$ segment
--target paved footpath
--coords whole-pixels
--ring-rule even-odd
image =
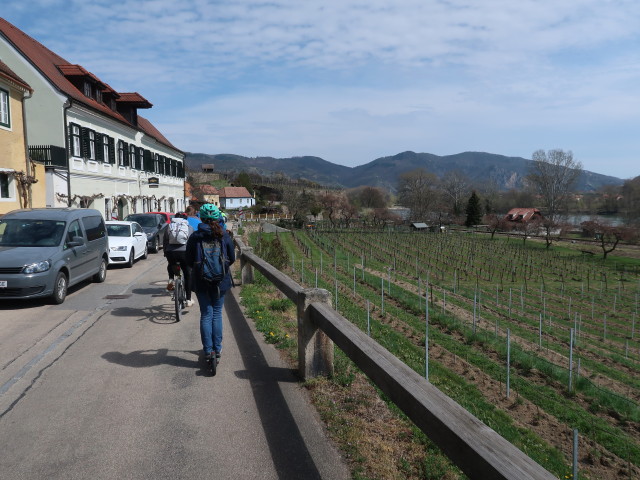
[[[110,270],[106,284],[91,284],[77,290],[60,306],[41,306],[40,322],[60,322],[61,316],[69,319],[58,327],[61,331],[73,325],[66,333],[44,337],[32,348],[42,350],[28,371],[0,397],[0,480],[43,479],[276,479],[347,479],[351,477],[342,458],[327,438],[322,425],[303,388],[272,345],[267,344],[239,308],[239,287],[228,293],[225,303],[223,354],[216,377],[206,374],[201,358],[197,303],[179,324],[173,321],[172,305],[165,290],[166,266],[161,255],[154,255],[126,270]],[[105,294],[121,296],[112,300]]]

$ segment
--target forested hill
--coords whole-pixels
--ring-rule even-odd
[[[453,155],[441,156],[425,153],[417,153],[408,151],[392,156],[379,158],[366,164],[355,167],[347,167],[335,164],[318,157],[309,156],[286,158],[258,157],[252,158],[229,154],[216,154],[186,153],[186,167],[199,172],[202,164],[214,164],[216,172],[238,172],[242,171],[268,176],[280,173],[293,178],[302,178],[326,185],[337,185],[349,188],[362,185],[381,186],[395,192],[400,174],[416,169],[422,168],[440,177],[450,171],[459,171],[477,185],[495,184],[498,188],[504,190],[523,187],[523,179],[528,173],[532,161],[519,157],[511,157],[481,152],[466,152]],[[605,185],[621,185],[623,180],[615,177],[584,171],[579,180],[576,190],[583,191],[593,191]]]

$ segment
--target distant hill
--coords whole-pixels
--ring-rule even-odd
[[[302,178],[322,184],[350,188],[362,185],[381,186],[395,192],[400,174],[419,168],[422,168],[440,177],[450,171],[457,170],[464,174],[475,184],[480,185],[493,183],[500,189],[505,190],[523,187],[523,179],[529,172],[532,161],[519,157],[511,157],[481,152],[466,152],[445,156],[407,151],[393,156],[379,158],[366,164],[355,167],[348,167],[335,164],[318,157],[309,156],[286,158],[258,157],[253,158],[230,154],[218,154],[186,153],[186,167],[199,172],[202,164],[214,164],[216,171],[236,173],[243,171],[267,176],[281,173],[292,178]],[[584,171],[578,181],[576,191],[594,191],[605,185],[622,185],[623,179]]]

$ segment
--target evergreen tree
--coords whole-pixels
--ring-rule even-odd
[[[482,217],[482,209],[480,200],[475,191],[473,191],[471,196],[468,201],[466,209],[467,219],[466,217],[465,225],[469,227],[480,224]]]

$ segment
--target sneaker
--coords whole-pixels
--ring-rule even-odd
[[[194,305],[194,301],[190,299],[187,299],[185,303],[186,307],[189,308],[187,307],[192,307]]]
[[[215,355],[216,360],[216,364],[219,364],[220,362],[221,354],[218,352],[216,352]]]
[[[168,282],[166,289],[169,291],[175,290],[174,289],[174,283],[173,279],[170,279]]]

